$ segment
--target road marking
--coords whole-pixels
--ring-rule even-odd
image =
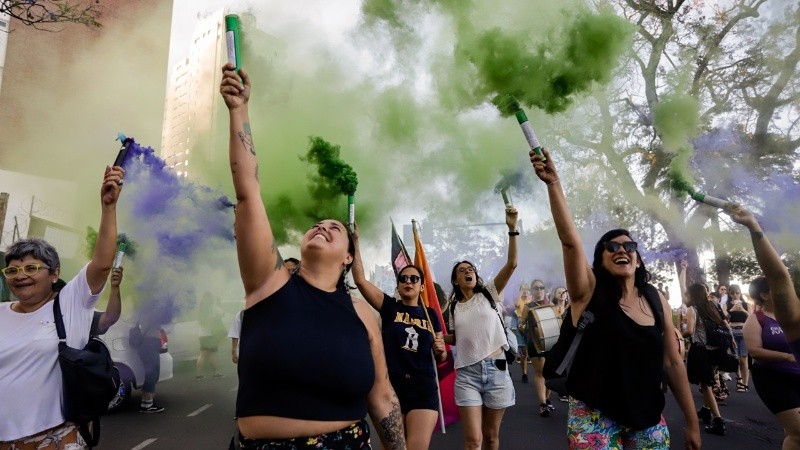
[[[187,415],[187,417],[192,417],[198,415],[206,410],[212,406],[212,404],[207,404]]]
[[[140,450],[148,446],[157,440],[157,438],[152,438],[144,441],[135,447],[134,447],[130,450]]]

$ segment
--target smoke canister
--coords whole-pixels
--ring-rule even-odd
[[[532,150],[538,155],[543,157],[541,149],[541,145],[525,112],[520,108],[514,113],[529,145]]]
[[[718,208],[723,208],[727,207],[731,202],[696,191],[691,193],[691,197],[695,200],[709,205]]]
[[[117,166],[122,167],[127,155],[130,146],[134,139],[126,137],[120,133],[117,138],[122,141],[122,145],[114,162],[112,166]]]
[[[118,247],[112,267],[115,269],[121,267],[126,248],[126,243],[122,242],[118,244]]]
[[[348,225],[350,229],[351,233],[355,231],[355,213],[354,198],[354,194],[348,194],[348,221],[349,221]]]
[[[241,66],[240,34],[240,23],[238,15],[225,15],[226,38],[228,62],[235,65],[235,70],[238,72]]]
[[[510,199],[508,195],[508,188],[504,188],[500,190],[505,207],[506,206],[510,206],[511,204]]]

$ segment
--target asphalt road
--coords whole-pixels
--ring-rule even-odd
[[[237,383],[233,365],[225,358],[226,378],[195,381],[193,366],[183,363],[175,365],[175,378],[157,385],[156,402],[167,409],[158,415],[137,413],[138,393],[134,393],[134,401],[128,409],[103,417],[100,450],[156,450],[160,449],[217,450],[227,449],[227,444],[235,428],[233,417]],[[566,449],[566,404],[555,400],[556,411],[548,418],[539,417],[532,385],[520,383],[520,365],[514,364],[511,369],[517,392],[517,405],[507,410],[501,429],[501,448],[510,450],[523,449]],[[732,392],[729,400],[721,406],[723,416],[728,421],[727,435],[723,437],[702,433],[703,449],[720,450],[762,450],[780,448],[783,435],[782,429],[751,388],[749,393]],[[448,427],[446,434],[436,433],[432,439],[431,449],[463,449],[462,427],[457,423]],[[665,413],[672,435],[672,448],[682,448],[682,415],[669,393]],[[700,401],[697,389],[693,388],[696,404]],[[377,450],[380,446],[373,437],[373,445]],[[730,388],[733,392],[734,382],[728,382]],[[227,356],[227,352],[221,352],[219,356]]]

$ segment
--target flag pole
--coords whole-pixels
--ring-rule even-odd
[[[432,348],[431,355],[433,364],[437,393],[439,409],[439,420],[443,435],[446,434],[446,430],[441,392],[440,384],[438,374],[438,361],[436,360],[435,353]],[[432,325],[431,319],[428,312],[428,306],[425,302],[425,298],[423,298],[423,308],[428,324],[429,329],[435,339],[435,334]],[[417,224],[416,220],[412,219],[412,229],[415,237],[415,241],[419,240],[417,229]]]

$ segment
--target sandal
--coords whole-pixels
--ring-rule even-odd
[[[749,387],[747,385],[740,381],[737,381],[736,386],[737,393],[738,392],[747,392],[749,391]]]

